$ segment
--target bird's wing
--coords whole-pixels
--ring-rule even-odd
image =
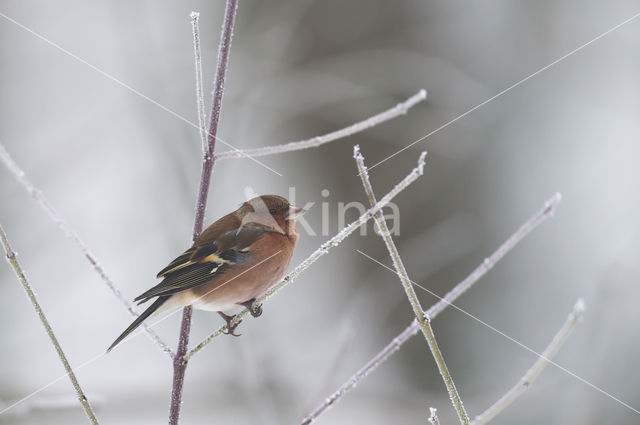
[[[246,262],[250,254],[250,246],[260,238],[266,231],[257,227],[243,227],[225,233],[215,240],[206,242],[202,241],[192,247],[174,260],[166,267],[158,273],[158,277],[164,277],[163,281],[134,299],[134,301],[147,302],[151,297],[169,295],[189,289],[206,283],[221,275],[231,267]]]

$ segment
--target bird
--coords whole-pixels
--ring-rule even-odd
[[[262,315],[262,307],[253,303],[275,283],[281,280],[288,269],[298,237],[295,219],[306,210],[291,205],[287,199],[276,195],[262,195],[245,202],[236,210],[215,221],[196,238],[192,246],[172,261],[156,275],[162,281],[134,299],[139,305],[155,298],[154,302],[132,322],[108,348],[109,352],[147,319],[160,313],[191,305],[195,308],[217,312],[226,322],[228,335],[240,336],[234,332],[240,322],[231,325],[235,316],[223,313],[241,306],[248,308],[253,317]]]

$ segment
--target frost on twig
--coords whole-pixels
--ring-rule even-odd
[[[431,425],[440,425],[439,419],[437,415],[437,409],[432,407],[430,407],[430,416],[428,417],[428,421],[429,421]]]
[[[568,316],[565,322],[533,365],[515,385],[510,389],[491,406],[472,421],[472,425],[483,425],[487,423],[508,406],[518,397],[527,390],[549,362],[556,354],[575,327],[580,321],[585,310],[584,300],[580,299],[575,304],[573,310]]]
[[[428,315],[432,320],[448,306],[452,303],[484,275],[534,229],[552,215],[561,199],[559,192],[546,202],[542,208],[533,215],[523,224],[494,252],[479,265],[464,279],[436,303],[426,311]],[[412,323],[408,326],[346,381],[332,394],[323,401],[307,418],[315,418],[319,416],[326,410],[337,402],[363,379],[389,358],[393,354],[408,340],[418,332],[420,328],[415,318]]]
[[[53,330],[36,298],[16,257],[16,253],[12,249],[3,228],[0,225],[0,239],[6,254],[7,261],[11,264],[15,273],[22,285],[47,333],[59,357],[75,390],[79,400],[92,424],[97,425],[98,421],[87,398],[82,389],[53,331]]]
[[[448,392],[453,406],[457,413],[461,424],[464,425],[469,425],[469,419],[452,377],[447,367],[442,353],[438,345],[431,325],[429,316],[425,315],[402,260],[385,221],[381,210],[373,215],[380,235],[384,240],[395,269],[401,281],[418,322],[435,360]],[[377,202],[375,196],[364,161],[364,159],[357,145],[354,148],[354,156],[361,179],[366,193],[372,206]]]
[[[407,113],[410,108],[425,100],[427,96],[427,92],[423,89],[418,92],[406,100],[389,109],[371,117],[344,128],[321,136],[317,136],[309,139],[273,146],[249,149],[240,149],[231,150],[215,154],[216,159],[221,159],[247,157],[254,157],[270,155],[316,147],[351,135],[362,131]]]
[[[371,208],[364,213],[355,221],[349,224],[333,237],[323,244],[278,283],[270,288],[269,291],[255,302],[254,305],[260,305],[276,294],[281,289],[292,282],[305,270],[318,259],[323,255],[328,253],[330,249],[338,245],[345,239],[370,219],[394,198],[399,193],[407,187],[419,177],[423,174],[424,160],[424,155],[421,155],[417,166],[400,182],[378,202]],[[193,349],[189,353],[185,358],[185,362],[190,360],[192,356],[207,345],[216,337],[222,334],[227,329],[226,325],[219,328],[218,330],[211,334]],[[244,309],[231,321],[231,325],[238,323],[249,313],[249,309]]]
[[[194,56],[196,80],[196,92],[198,116],[203,156],[208,155],[206,116],[204,101],[204,94],[202,72],[202,66],[200,42],[199,27],[199,18],[200,14],[198,12],[192,11],[190,15],[191,19],[194,50]]]
[[[78,248],[89,262],[94,270],[114,295],[125,307],[132,316],[137,317],[138,315],[132,303],[127,300],[106,273],[96,257],[89,249],[79,236],[59,215],[43,194],[41,190],[37,189],[27,177],[26,174],[13,159],[2,144],[0,144],[0,159],[19,182],[49,217]],[[168,355],[173,358],[173,352],[161,338],[144,322],[142,326],[151,339]]]

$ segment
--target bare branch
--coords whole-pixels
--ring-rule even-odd
[[[126,299],[107,274],[100,264],[97,258],[89,249],[74,230],[70,228],[67,224],[58,214],[43,194],[41,190],[37,189],[27,177],[26,174],[13,159],[2,144],[0,144],[0,158],[9,170],[37,203],[47,214],[50,218],[62,231],[80,250],[96,272],[118,300],[122,303],[130,314],[136,318],[138,315],[133,304]],[[149,336],[169,357],[173,358],[173,352],[155,332],[145,323],[141,324]]]
[[[236,0],[226,0],[225,17],[219,44],[216,76],[214,85],[212,109],[209,128],[207,135],[208,138],[207,147],[204,157],[201,177],[196,209],[193,232],[193,239],[195,240],[202,230],[212,171],[216,158],[214,154],[223,96],[232,38],[238,1]]]
[[[464,279],[456,285],[453,289],[427,310],[427,315],[432,319],[434,318],[488,272],[488,271],[543,221],[552,216],[555,209],[561,198],[559,192],[544,204],[543,208],[533,215],[494,252],[479,265]],[[354,388],[360,381],[388,359],[393,354],[409,339],[419,331],[420,327],[416,319],[379,352],[319,405],[305,420],[312,418],[310,422],[302,422],[307,424],[314,420],[330,407],[336,403],[347,393]]]
[[[351,234],[364,224],[393,199],[398,194],[423,174],[425,152],[419,158],[418,165],[399,183],[377,203],[363,214],[355,221],[348,225],[332,238],[323,244],[277,284],[271,287],[268,292],[257,300],[254,305],[260,305],[272,297],[281,289],[292,282],[305,270],[318,259],[323,255],[328,253],[330,249],[338,245]],[[222,334],[227,329],[226,325],[221,327],[205,339],[193,349],[189,353],[185,358],[185,362],[189,361],[193,355],[210,343],[214,338]],[[249,313],[249,309],[245,309],[236,315],[231,325],[238,323]]]
[[[462,425],[469,425],[469,419],[452,377],[447,367],[431,326],[429,316],[425,315],[402,260],[385,221],[381,210],[374,214],[374,219],[391,257],[397,273],[402,283],[408,298],[421,329],[430,348],[439,370],[449,393],[450,398]],[[364,159],[357,145],[354,148],[354,156],[361,179],[372,206],[376,204],[376,200],[366,167],[364,163]]]
[[[202,74],[201,52],[200,43],[199,27],[198,23],[200,14],[198,12],[192,11],[190,15],[191,19],[193,39],[196,82],[196,91],[198,115],[203,156],[207,155],[208,151],[207,140],[206,115],[204,103],[204,94]]]
[[[196,206],[193,233],[194,242],[202,231],[209,189],[215,158],[214,153],[227,69],[237,8],[237,0],[226,0],[225,17],[219,44],[216,76],[214,84],[213,99],[209,130],[207,134],[208,142],[204,154],[200,184]],[[181,408],[184,379],[187,363],[184,359],[187,353],[192,314],[192,306],[186,306],[183,310],[180,332],[176,353],[173,364],[173,380],[169,418],[169,425],[177,425]],[[194,38],[197,28],[197,21],[194,25]],[[199,104],[204,100],[198,99]],[[192,16],[192,20],[197,19]]]
[[[467,290],[484,275],[534,229],[541,223],[548,218],[553,216],[555,209],[560,202],[562,198],[561,193],[557,193],[546,201],[542,208],[531,217],[498,248],[491,256],[486,258],[475,270],[443,297],[426,312],[432,319],[436,316],[450,304]]]
[[[92,424],[98,425],[98,421],[90,405],[88,400],[81,387],[55,335],[53,330],[36,298],[16,257],[16,253],[12,249],[3,228],[0,225],[0,238],[4,249],[6,253],[6,258],[13,268],[16,275],[20,281],[27,295],[40,319],[64,367],[75,390],[79,400]]]
[[[517,398],[529,388],[549,362],[556,354],[575,327],[580,321],[585,310],[584,300],[580,299],[575,304],[573,310],[568,316],[565,322],[533,365],[516,384],[501,397],[491,406],[472,421],[471,425],[483,425],[487,423],[506,408]]]
[[[320,415],[339,401],[346,393],[355,388],[358,383],[374,370],[396,351],[399,349],[401,345],[418,331],[417,321],[414,318],[415,328],[412,326],[407,327],[402,333],[397,336],[372,359],[366,365],[360,369],[353,375],[332,394],[324,400],[322,404],[319,406],[302,421],[300,425],[308,425],[315,421]]]
[[[221,159],[247,157],[254,157],[270,155],[316,147],[351,135],[362,131],[407,113],[410,108],[425,100],[427,96],[427,92],[423,89],[403,102],[389,109],[369,118],[339,130],[323,135],[304,140],[273,146],[249,149],[236,150],[231,150],[215,154],[216,159]]]

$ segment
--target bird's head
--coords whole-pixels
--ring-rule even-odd
[[[296,233],[296,218],[306,210],[291,205],[287,199],[276,195],[263,195],[254,198],[244,203],[237,211],[241,219],[242,226],[261,226],[277,232],[289,235]]]

